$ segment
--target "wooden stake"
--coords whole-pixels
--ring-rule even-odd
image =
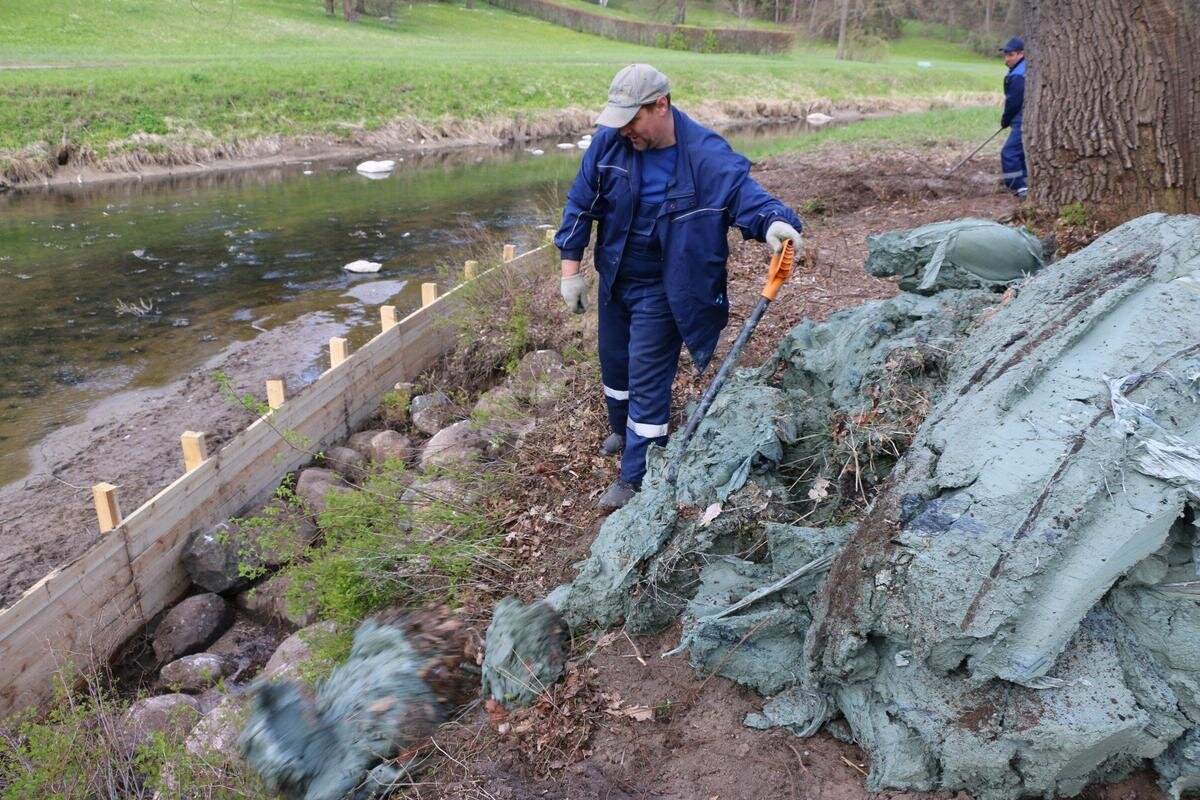
[[[548,242],[553,242],[555,235],[556,231],[552,228],[545,229],[545,237]]]
[[[107,482],[96,483],[92,488],[94,501],[98,519],[100,533],[106,533],[116,528],[121,523],[121,515],[117,495],[117,487]]]
[[[477,261],[473,260],[467,260],[464,264],[464,280],[474,280],[477,274]]]
[[[428,306],[436,300],[438,295],[436,283],[428,282],[422,284],[422,307]]]
[[[337,337],[330,338],[330,360],[331,368],[336,367],[345,361],[348,357],[348,343],[345,338]]]
[[[516,255],[516,244],[505,244],[503,250],[503,262],[509,262],[515,259]]]
[[[285,402],[285,384],[282,378],[268,379],[266,383],[267,398],[267,402],[270,409],[275,410],[279,409]]]
[[[181,439],[185,468],[185,472],[190,472],[198,467],[208,456],[204,432],[185,431],[182,435]]]
[[[380,309],[382,330],[386,331],[393,327],[397,324],[397,315],[395,306],[387,305],[383,305]]]

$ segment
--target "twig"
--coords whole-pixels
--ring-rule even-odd
[[[647,666],[647,663],[641,654],[637,646],[629,635],[626,629],[622,627],[622,633],[633,648],[635,656],[639,663],[643,666]]]
[[[858,765],[848,759],[844,755],[840,757],[843,762],[857,771],[865,777],[869,774]]]
[[[788,748],[792,750],[798,762],[801,769],[805,775],[811,777],[811,773],[804,763],[800,752],[789,742],[785,742]]]

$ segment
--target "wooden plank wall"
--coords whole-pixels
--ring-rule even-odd
[[[281,433],[303,437],[308,450],[319,450],[350,435],[378,406],[384,394],[398,382],[413,379],[453,346],[456,334],[445,321],[462,302],[461,285],[384,330],[358,351],[320,376],[314,383],[253,424],[124,519],[88,552],[44,577],[11,606],[0,612],[0,719],[28,706],[43,706],[52,696],[54,672],[67,660],[85,664],[93,657],[107,658],[138,629],[187,591],[189,580],[179,564],[179,552],[193,530],[207,528],[268,498],[286,473],[312,460],[309,452],[290,446]],[[515,258],[505,251],[505,264],[481,274],[477,280],[503,280],[503,272],[533,264],[538,249]]]

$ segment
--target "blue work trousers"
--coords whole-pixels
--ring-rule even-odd
[[[1003,180],[1006,187],[1014,193],[1026,187],[1026,165],[1022,141],[1022,122],[1018,120],[1012,123],[1009,135],[1003,146],[1000,154]]]
[[[611,298],[599,308],[599,351],[606,404],[612,431],[625,437],[620,474],[620,479],[639,487],[646,471],[646,451],[651,443],[666,445],[672,385],[676,373],[682,338],[671,312],[660,273],[657,277],[627,275],[624,263]]]

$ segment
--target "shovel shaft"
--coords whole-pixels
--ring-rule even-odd
[[[701,398],[698,405],[690,417],[681,436],[678,453],[682,455],[700,423],[707,413],[726,379],[771,301],[761,296],[742,328],[729,353]],[[677,476],[678,456],[668,467],[667,479],[669,483],[674,484]]]
[[[996,131],[961,160],[947,171],[944,175],[949,176],[955,172],[981,150],[999,134],[1004,129],[1001,128]]]

